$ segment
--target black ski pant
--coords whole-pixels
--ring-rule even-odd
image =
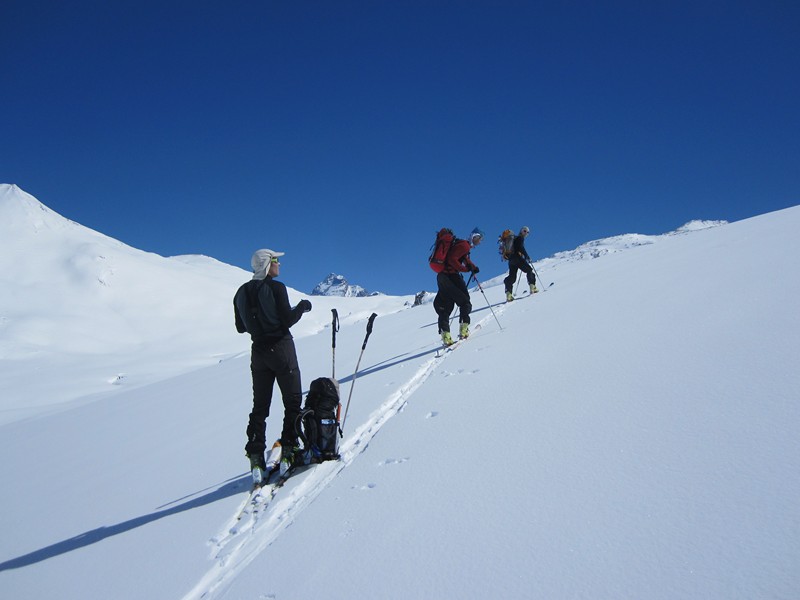
[[[526,275],[528,284],[535,284],[536,280],[532,267],[526,260],[516,255],[509,258],[509,275],[503,280],[506,292],[509,293],[513,292],[513,287],[517,279],[518,271],[523,271]]]
[[[438,332],[450,331],[449,319],[455,305],[459,306],[460,312],[459,322],[470,323],[470,315],[472,308],[470,297],[466,284],[461,274],[457,273],[437,273],[438,292],[433,301],[433,305],[438,317]]]
[[[295,427],[295,421],[301,409],[302,397],[301,377],[293,339],[287,335],[272,346],[253,345],[251,353],[251,368],[253,388],[253,406],[247,429],[247,443],[245,447],[247,454],[263,454],[266,448],[266,420],[269,415],[274,384],[277,381],[282,397],[284,408],[284,417],[280,443],[285,446],[297,446],[297,435]]]

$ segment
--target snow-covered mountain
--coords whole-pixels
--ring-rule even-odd
[[[315,286],[311,293],[312,296],[326,296],[349,297],[365,297],[376,294],[371,294],[361,286],[349,284],[344,276],[333,273],[330,273],[325,279]]]
[[[15,185],[0,184],[0,391],[0,423],[27,418],[114,388],[144,385],[245,353],[249,351],[249,339],[237,333],[233,325],[232,295],[240,284],[250,279],[251,273],[205,256],[179,256],[167,258],[132,247],[61,216]],[[294,336],[310,335],[326,325],[314,316],[295,327]],[[56,370],[70,374],[65,378],[40,377]],[[289,288],[292,304],[307,296]]]
[[[6,367],[0,367],[0,386],[5,390],[0,420],[30,414],[37,408],[102,391],[124,379],[130,384],[145,384],[164,376],[214,363],[247,350],[247,342],[232,329],[231,290],[250,277],[248,273],[205,257],[179,257],[172,259],[141,251],[66,219],[17,187],[0,184],[0,356]],[[55,365],[75,371],[75,380],[57,381],[36,374],[50,371]]]
[[[606,254],[619,252],[636,247],[655,243],[664,236],[669,236],[683,234],[723,225],[727,223],[726,221],[695,220],[687,223],[675,230],[661,235],[647,235],[632,233],[615,236],[587,242],[572,250],[555,253],[552,258],[558,261],[584,260],[597,258]]]
[[[334,372],[349,410],[340,447],[342,458],[296,474],[256,518],[235,521],[250,484],[243,449],[251,391],[247,341],[235,336],[239,349],[229,347],[230,289],[250,275],[202,257],[163,259],[128,248],[49,213],[37,203],[8,209],[5,187],[0,192],[1,317],[0,404],[0,591],[14,599],[111,597],[121,600],[268,598],[620,598],[793,598],[800,587],[798,531],[800,390],[800,313],[795,309],[800,285],[793,262],[799,248],[800,206],[718,227],[671,235],[589,260],[548,258],[535,264],[547,291],[505,304],[500,271],[473,292],[472,336],[454,351],[442,352],[430,303],[410,308],[415,296],[315,297],[312,310],[293,328],[304,383]],[[210,293],[182,300],[201,316],[180,314],[167,302],[152,302],[128,280],[165,284],[186,277]],[[169,356],[185,353],[197,362],[165,365],[146,383],[142,374]],[[182,338],[189,326],[213,324],[195,349]],[[9,398],[23,398],[34,388],[39,409],[9,407]],[[277,388],[267,436],[280,432],[281,408]],[[330,324],[332,307],[341,317],[334,350]],[[97,376],[122,372],[124,377],[97,388]],[[62,387],[73,390],[71,403],[48,391]],[[373,333],[365,346],[365,323],[377,312]],[[116,267],[99,282],[97,263]],[[176,284],[169,293],[193,295],[193,290]],[[5,227],[8,210],[22,231]],[[121,325],[128,322],[153,326],[154,332]],[[95,339],[93,309],[103,318]],[[218,299],[211,281],[226,280]],[[58,296],[47,281],[61,276]]]

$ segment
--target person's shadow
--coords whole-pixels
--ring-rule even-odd
[[[243,492],[249,490],[250,474],[246,473],[220,484],[217,488],[210,491],[202,490],[194,494],[176,500],[157,508],[155,512],[140,516],[114,525],[100,527],[18,557],[0,563],[0,572],[27,566],[85,547],[111,537],[134,529],[163,518],[206,505]]]

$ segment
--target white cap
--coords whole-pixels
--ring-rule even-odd
[[[284,255],[285,253],[276,251],[269,249],[258,249],[253,255],[251,259],[251,266],[254,274],[253,279],[264,279],[267,274],[271,260]]]

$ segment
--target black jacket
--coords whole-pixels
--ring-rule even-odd
[[[530,262],[530,258],[525,248],[524,243],[525,239],[522,235],[518,235],[514,238],[511,252],[511,256],[521,258],[525,262]]]
[[[242,285],[235,295],[233,299],[236,329],[240,333],[249,333],[255,345],[270,345],[287,336],[292,337],[288,329],[299,321],[304,311],[299,307],[291,308],[285,284],[268,277],[263,280],[252,280]]]

